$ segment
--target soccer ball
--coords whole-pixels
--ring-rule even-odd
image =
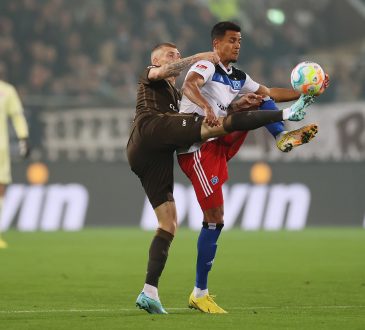
[[[291,77],[291,84],[294,89],[302,94],[307,94],[312,95],[317,94],[320,90],[325,79],[325,74],[323,70],[320,65],[314,62],[306,61],[300,63],[292,70]]]

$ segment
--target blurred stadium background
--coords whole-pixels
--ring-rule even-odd
[[[0,78],[14,84],[21,95],[29,124],[33,151],[31,159],[24,162],[19,159],[15,134],[11,133],[14,184],[8,186],[1,224],[9,248],[0,251],[0,328],[9,330],[30,329],[203,329],[364,329],[365,245],[365,0],[0,0]],[[138,180],[129,169],[124,153],[133,114],[138,75],[149,62],[149,51],[157,42],[174,41],[185,56],[210,49],[210,28],[219,20],[236,20],[242,27],[244,36],[238,65],[257,81],[269,86],[289,87],[291,69],[302,60],[318,61],[331,76],[331,86],[310,110],[306,123],[317,122],[320,128],[319,134],[310,144],[286,154],[280,152],[265,129],[253,131],[240,152],[230,164],[230,179],[225,188],[225,233],[220,237],[218,257],[210,277],[210,288],[229,315],[213,317],[187,309],[187,297],[193,285],[197,234],[186,228],[199,229],[201,217],[192,189],[177,166],[175,194],[182,228],[175,238],[159,290],[169,316],[160,318],[137,310],[133,305],[144,279],[147,253],[152,233],[139,230],[156,228],[155,218]]]
[[[33,151],[31,159],[25,164],[16,158],[16,140],[13,133],[13,170],[14,182],[7,191],[2,229],[16,228],[21,231],[79,230],[87,226],[141,226],[148,229],[157,226],[138,180],[129,170],[124,151],[134,110],[136,84],[139,72],[149,63],[149,51],[157,42],[174,41],[184,56],[210,49],[209,29],[219,20],[236,20],[242,27],[244,36],[238,65],[257,81],[269,86],[288,87],[291,69],[302,60],[317,61],[331,76],[331,86],[311,109],[306,122],[317,122],[321,130],[313,142],[288,154],[281,153],[264,129],[251,132],[247,142],[230,166],[231,177],[226,187],[226,228],[239,227],[248,230],[264,229],[273,230],[285,229],[296,230],[312,226],[365,226],[365,0],[308,0],[302,1],[280,0],[153,0],[149,1],[135,0],[2,0],[0,4],[0,77],[15,85],[24,103],[30,128]],[[176,167],[176,196],[181,224],[199,229],[201,217],[192,191],[180,170]]]

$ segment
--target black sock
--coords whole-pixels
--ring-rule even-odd
[[[260,111],[247,111],[235,113],[231,114],[224,119],[223,124],[224,129],[228,132],[239,131],[243,131],[252,130],[272,123],[279,122],[283,120],[283,116],[282,111],[258,110]]]
[[[145,283],[153,286],[158,288],[158,282],[165,265],[168,255],[168,251],[171,243],[174,237],[171,233],[159,228],[156,233],[151,243],[149,251],[149,259],[148,263],[146,279]]]

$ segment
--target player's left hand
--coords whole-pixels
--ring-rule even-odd
[[[263,97],[264,96],[253,93],[249,93],[242,96],[236,101],[237,107],[237,111],[240,111],[258,107],[262,102]]]
[[[248,93],[241,98],[245,98],[241,101],[245,103],[242,104],[242,108],[246,108],[257,107],[262,103],[263,97],[264,96],[253,93]]]
[[[30,151],[30,148],[29,143],[27,139],[20,139],[18,143],[19,149],[19,153],[21,157],[25,159],[29,157],[31,149]]]
[[[328,74],[325,74],[325,78],[321,88],[317,94],[315,95],[317,96],[321,95],[329,86],[330,81],[329,76]]]

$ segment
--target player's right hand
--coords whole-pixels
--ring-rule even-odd
[[[212,108],[209,106],[208,106],[204,108],[205,116],[204,122],[210,127],[220,126],[220,123]]]
[[[30,147],[27,139],[20,139],[18,143],[19,149],[19,153],[21,157],[25,159],[29,157],[30,153]]]
[[[330,82],[329,75],[327,74],[325,74],[325,78],[320,90],[315,96],[318,96],[324,93],[325,89],[327,89],[329,86]]]
[[[214,64],[218,64],[220,60],[220,58],[217,54],[216,52],[203,52],[205,53],[200,53],[199,56],[200,60],[206,60],[212,62]]]

